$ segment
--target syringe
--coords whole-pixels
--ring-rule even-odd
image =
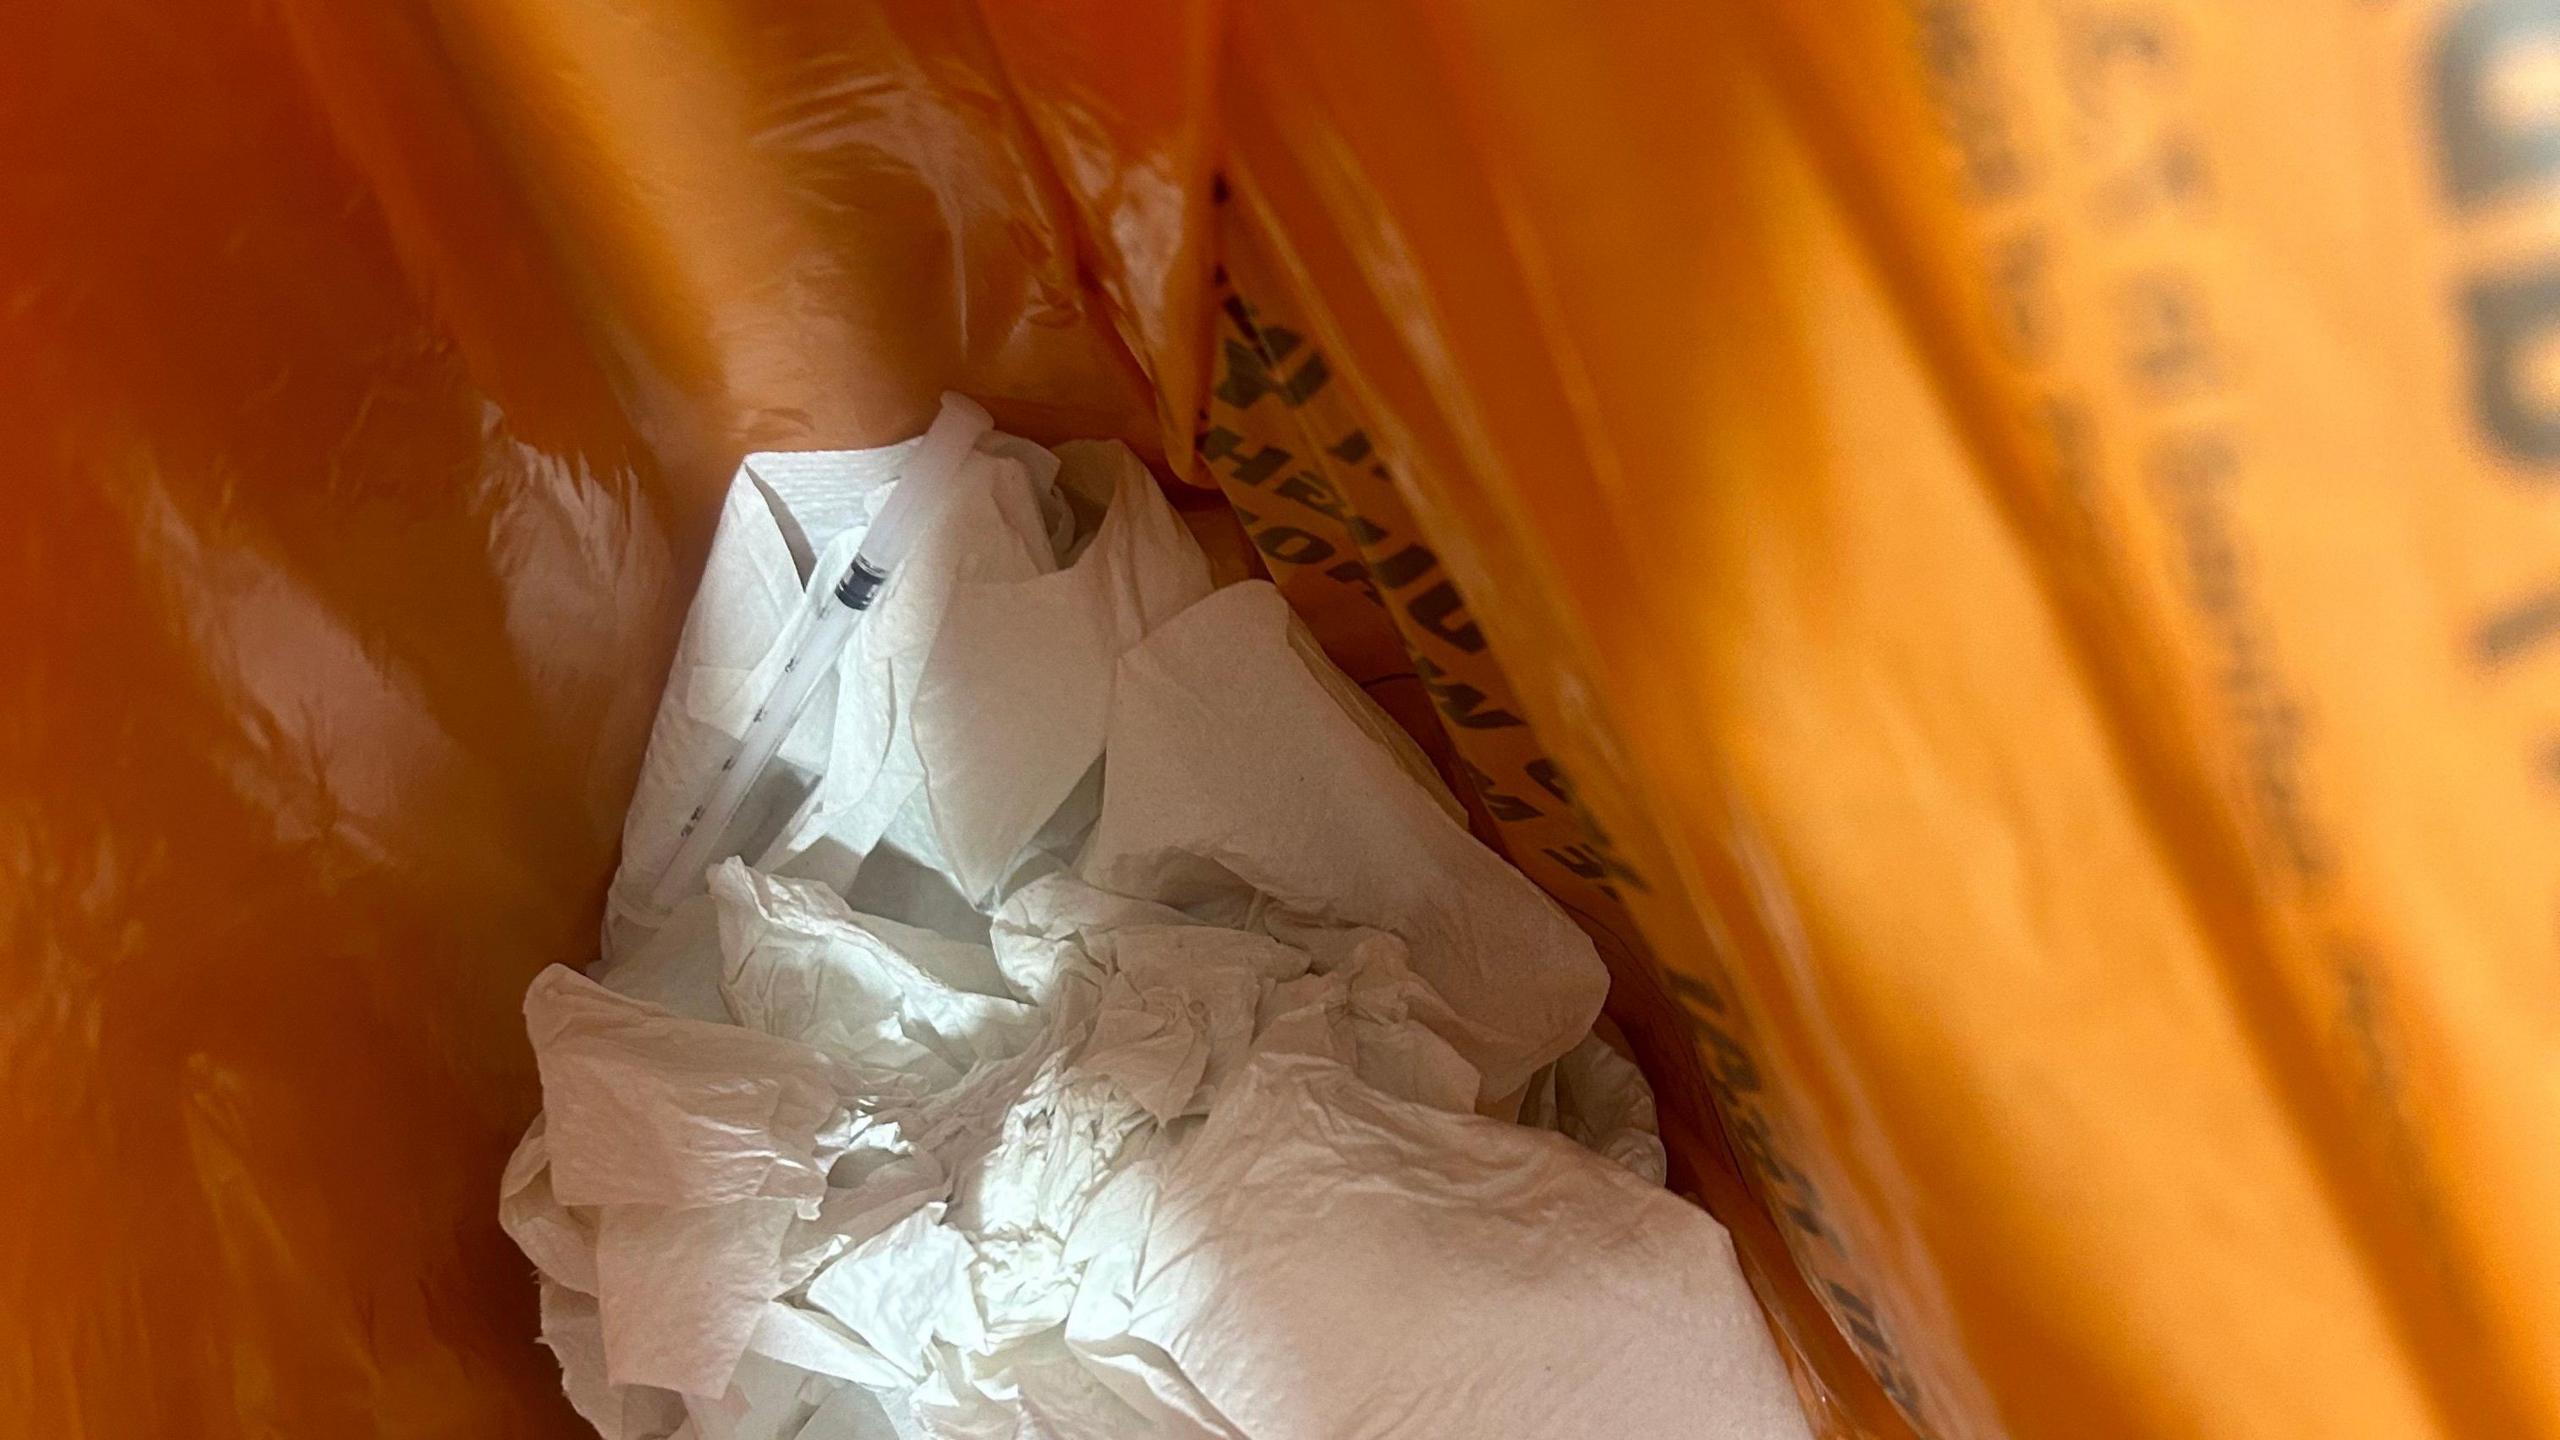
[[[770,693],[753,716],[736,750],[722,766],[711,794],[693,810],[679,834],[677,851],[653,888],[652,905],[663,913],[703,881],[718,845],[748,793],[774,759],[813,696],[820,678],[834,670],[861,612],[869,607],[895,566],[939,508],[950,479],[994,426],[989,413],[966,397],[946,391],[938,415],[905,465],[850,565],[832,589],[832,599],[805,628]]]

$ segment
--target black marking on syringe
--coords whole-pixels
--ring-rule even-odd
[[[868,608],[886,577],[884,572],[874,570],[857,557],[834,592],[838,600],[852,610],[860,611]]]

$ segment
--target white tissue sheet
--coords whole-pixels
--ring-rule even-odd
[[[1296,1055],[1256,1059],[1168,1169],[1155,1201],[1129,1303],[1128,1331],[1161,1347],[1233,1424],[1257,1440],[1376,1440],[1404,1436],[1678,1436],[1720,1440],[1799,1433],[1802,1415],[1721,1226],[1677,1197],[1577,1149],[1563,1137],[1401,1100],[1362,1083],[1338,1066]]]
[[[1108,741],[1111,769],[1101,816],[1082,873],[1102,888],[1138,895],[1175,888],[1174,901],[1217,915],[1260,896],[1294,923],[1371,926],[1397,934],[1410,947],[1412,970],[1451,1007],[1449,1043],[1480,1071],[1483,1103],[1513,1094],[1587,1033],[1608,987],[1606,974],[1587,940],[1553,903],[1440,811],[1328,697],[1289,644],[1286,603],[1266,584],[1245,584],[1216,593],[1162,627],[1121,660]]]
[[[1314,1440],[1599,1434],[1806,1437],[1789,1381],[1719,1226],[1668,1192],[1651,1094],[1633,1065],[1591,1033],[1606,979],[1588,942],[1537,890],[1480,846],[1264,584],[1212,591],[1205,562],[1141,466],[1116,445],[1039,449],[1002,435],[981,443],[721,846],[727,854],[666,910],[650,904],[682,826],[883,495],[905,450],[751,458],[733,489],[643,769],[595,978],[546,970],[525,1000],[546,1103],[500,1180],[500,1219],[541,1275],[543,1331],[573,1404],[609,1440]]]

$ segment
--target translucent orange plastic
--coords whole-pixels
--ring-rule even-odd
[[[516,1003],[535,969],[589,957],[624,800],[722,485],[742,451],[897,439],[957,387],[1033,436],[1122,435],[1218,505],[1335,653],[1465,781],[1478,827],[1587,924],[1617,976],[1611,1009],[1660,1087],[1683,1186],[1725,1219],[1830,1437],[2560,1436],[2560,383],[2560,136],[2549,101],[2560,8],[2533,0],[2234,5],[2225,0],[1611,0],[1597,5],[1176,0],[86,0],[0,9],[0,1216],[0,1423],[28,1436],[572,1436],[522,1263],[494,1226],[495,1175],[537,1100]]]

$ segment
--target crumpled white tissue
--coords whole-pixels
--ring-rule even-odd
[[[1432,804],[1328,697],[1289,644],[1286,602],[1266,583],[1225,588],[1166,623],[1121,659],[1107,744],[1112,770],[1082,875],[1102,888],[1157,898],[1206,915],[1231,915],[1258,901],[1313,920],[1389,930],[1410,946],[1412,968],[1453,1011],[1452,1045],[1482,1075],[1481,1104],[1517,1095],[1535,1070],[1564,1054],[1588,1031],[1608,984],[1591,942],[1546,897]]]
[[[814,882],[765,876],[730,858],[715,868],[710,882],[718,911],[720,953],[727,957],[718,991],[740,1025],[828,1050],[866,1067],[905,1074],[931,1088],[949,1084],[980,1062],[1018,1052],[1043,1022],[1035,1008],[1008,995],[991,949],[876,916],[858,916],[832,891]]]
[[[546,1098],[541,1135],[529,1138],[510,1168],[502,1218],[554,1280],[590,1289],[598,1302],[609,1382],[718,1394],[745,1348],[758,1308],[780,1290],[783,1243],[795,1220],[818,1216],[828,1168],[848,1144],[853,1120],[839,1099],[840,1062],[817,1050],[743,1028],[684,1019],[555,966],[535,978],[524,1006]],[[568,1254],[591,1229],[592,1250]]]
[[[1596,1034],[1586,1038],[1551,1067],[1522,1110],[1521,1124],[1556,1130],[1651,1183],[1664,1184],[1668,1167],[1652,1093],[1636,1065]]]
[[[941,1223],[945,1206],[938,1202],[917,1208],[893,1225],[866,1240],[821,1272],[808,1288],[809,1303],[837,1319],[916,1383],[931,1371],[931,1350],[938,1339],[971,1348],[984,1345],[985,1325],[970,1284],[969,1270],[976,1257],[975,1247],[956,1229]]]
[[[1257,1058],[1167,1170],[1147,1224],[1125,1328],[1161,1347],[1234,1426],[1257,1440],[1334,1440],[1413,1435],[1575,1440],[1588,1436],[1690,1436],[1720,1440],[1806,1433],[1793,1390],[1720,1226],[1701,1211],[1552,1135],[1392,1098],[1333,1066],[1298,1055]]]
[[[1125,448],[1068,446],[1062,456],[1073,470],[1093,469],[1110,478],[1109,504],[1090,542],[1062,569],[1023,578],[988,578],[955,587],[913,705],[926,796],[955,884],[973,902],[991,904],[1014,858],[1103,752],[1115,661],[1156,627],[1211,593],[1207,564],[1144,468]]]
[[[1524,879],[1474,842],[1418,752],[1312,645],[1267,584],[1211,591],[1206,564],[1142,467],[1119,446],[1036,447],[999,435],[983,442],[721,844],[728,854],[668,910],[650,903],[675,836],[860,536],[905,450],[750,458],[732,491],[643,768],[595,978],[547,970],[526,995],[546,1104],[500,1179],[500,1220],[541,1274],[543,1328],[574,1406],[610,1440],[1174,1440],[1691,1434],[1801,1440],[1804,1421],[1721,1228],[1666,1192],[1652,1097],[1636,1067],[1591,1033],[1606,979],[1588,940]]]
[[[691,1021],[614,993],[562,966],[544,970],[528,989],[525,1012],[545,1095],[544,1139],[552,1191],[564,1205],[709,1205],[756,1198],[815,1200],[826,1190],[820,1137],[841,1110],[834,1081],[840,1063],[819,1050],[736,1026]]]
[[[752,788],[727,841],[762,867],[844,887],[875,848],[887,843],[920,860],[963,899],[984,907],[1019,855],[1100,757],[1114,658],[1150,628],[1210,592],[1207,564],[1141,464],[1122,445],[1067,444],[1056,455],[995,435],[950,480],[954,493],[879,594],[830,684],[789,736],[775,771]],[[907,448],[805,457],[750,456],[730,494],[655,727],[625,832],[625,861],[611,892],[608,955],[640,945],[668,919],[648,899],[675,848],[673,836],[730,753],[804,627],[824,605]],[[782,537],[796,526],[787,502],[820,503],[811,475],[824,465],[838,468],[852,521],[805,560]],[[1053,514],[1081,502],[1102,512],[1062,566],[1052,545]],[[788,497],[756,478],[786,464],[802,481]]]
[[[1266,992],[1306,971],[1307,957],[1265,937],[1204,927],[1151,925],[1127,928],[1115,933],[1114,970],[1104,984],[1101,1008],[1080,1063],[1085,1072],[1108,1078],[1160,1123],[1206,1112],[1215,1090],[1247,1056]]]

